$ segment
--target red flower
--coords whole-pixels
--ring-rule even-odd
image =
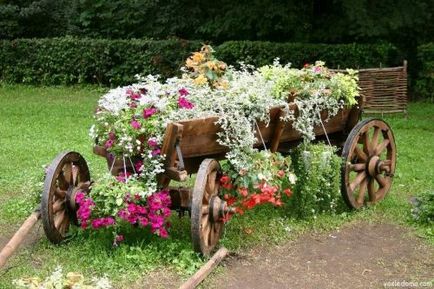
[[[283,191],[289,198],[292,194],[292,192],[290,188],[288,188]]]
[[[238,189],[238,191],[240,194],[241,195],[244,197],[246,197],[248,194],[248,189],[244,187],[242,187]]]
[[[284,177],[285,173],[283,170],[279,170],[277,173],[278,177],[280,178]]]

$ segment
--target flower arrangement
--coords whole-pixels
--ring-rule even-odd
[[[73,272],[70,272],[64,275],[62,267],[58,266],[55,270],[50,276],[43,280],[37,277],[23,278],[24,279],[14,280],[14,284],[17,288],[30,289],[43,289],[47,288],[58,289],[66,289],[70,288],[83,289],[109,289],[113,288],[110,282],[107,277],[87,279],[81,274]]]
[[[163,163],[165,158],[160,151],[167,123],[199,117],[216,116],[218,125],[222,128],[217,140],[222,145],[228,147],[227,160],[224,177],[220,180],[228,202],[236,206],[240,212],[262,203],[281,205],[282,196],[291,194],[290,187],[294,179],[289,167],[289,160],[277,154],[272,155],[268,152],[259,152],[253,147],[258,141],[256,133],[257,121],[268,123],[270,109],[277,106],[287,111],[285,121],[292,121],[294,127],[308,142],[315,137],[313,127],[321,122],[320,113],[325,110],[331,118],[341,107],[354,105],[358,90],[356,73],[350,71],[346,74],[330,72],[321,61],[299,70],[280,65],[277,60],[272,65],[258,68],[242,65],[241,69],[235,69],[216,59],[210,46],[205,46],[187,59],[183,77],[160,81],[157,76],[138,77],[138,82],[129,86],[112,89],[100,99],[95,116],[95,124],[91,129],[90,134],[96,144],[105,147],[111,158],[118,157],[131,164],[132,171],[124,169],[116,178],[105,177],[94,185],[89,195],[77,194],[77,200],[79,204],[78,217],[83,228],[113,228],[117,231],[124,223],[142,227],[150,226],[152,232],[162,237],[167,237],[167,218],[170,214],[170,199],[167,192],[158,187],[157,176],[164,171]],[[123,238],[118,234],[115,240]],[[293,105],[297,106],[297,114]]]
[[[284,157],[278,153],[273,153],[265,150],[256,153],[252,155],[252,165],[250,170],[235,171],[233,166],[228,163],[223,165],[224,174],[220,179],[220,184],[224,198],[230,206],[234,207],[238,213],[243,214],[243,212],[262,204],[269,203],[275,206],[283,206],[282,197],[290,197],[292,194],[291,187],[296,183],[296,176],[291,170],[291,161],[290,157]]]

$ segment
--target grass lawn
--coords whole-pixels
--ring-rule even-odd
[[[9,236],[32,210],[36,204],[43,173],[43,166],[49,163],[61,151],[74,150],[83,154],[91,169],[91,175],[95,178],[106,170],[104,160],[92,154],[88,130],[92,122],[92,115],[98,98],[106,89],[95,87],[55,87],[43,88],[27,86],[0,86],[0,205],[0,236]],[[264,207],[231,220],[221,242],[228,248],[235,251],[258,245],[278,243],[297,236],[307,230],[329,230],[350,222],[361,220],[372,222],[391,222],[415,227],[417,232],[434,245],[434,233],[432,229],[413,223],[408,202],[409,197],[434,188],[434,104],[411,103],[408,121],[400,115],[386,118],[393,128],[398,148],[398,162],[393,187],[387,198],[379,204],[356,212],[344,212],[336,216],[324,215],[313,221],[300,221],[288,216],[284,209]],[[154,270],[167,269],[183,277],[194,271],[204,261],[191,250],[189,219],[173,216],[170,239],[162,240],[145,232],[131,232],[126,245],[113,249],[111,245],[112,236],[99,231],[92,233],[77,231],[72,240],[60,246],[54,246],[43,237],[33,245],[20,250],[8,263],[9,270],[0,272],[0,288],[13,288],[12,280],[24,276],[46,276],[58,265],[62,265],[65,272],[74,271],[83,273],[89,276],[106,274],[120,287],[129,287]]]

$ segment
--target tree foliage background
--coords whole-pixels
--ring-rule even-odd
[[[4,39],[60,36],[69,35],[105,38],[166,38],[172,36],[189,39],[200,39],[218,42],[229,40],[257,40],[336,43],[389,41],[404,45],[426,42],[432,40],[434,32],[434,6],[432,0],[308,0],[301,1],[293,0],[201,0],[30,0],[0,0],[0,38]]]

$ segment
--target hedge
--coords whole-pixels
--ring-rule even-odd
[[[416,81],[415,86],[415,93],[418,98],[423,98],[429,100],[434,101],[434,43],[428,43],[418,47],[418,52],[417,54],[419,70]]]
[[[184,60],[190,53],[199,49],[201,45],[201,41],[169,40],[145,40],[141,39],[125,40],[116,40],[65,37],[61,38],[0,40],[0,81],[12,83],[24,83],[49,85],[58,84],[97,83],[111,86],[130,83],[134,80],[134,74],[159,74],[166,77],[178,74]],[[329,67],[351,68],[385,65],[383,66],[400,64],[398,49],[389,44],[370,45],[360,44],[328,45],[320,44],[283,43],[240,41],[230,41],[214,47],[217,52],[217,56],[230,64],[235,64],[240,60],[256,65],[262,65],[270,63],[278,56],[282,62],[292,62],[293,66],[300,67],[305,63],[323,59]]]
[[[218,47],[217,52],[219,58],[229,63],[233,63],[240,60],[246,63],[252,64],[256,66],[260,66],[271,63],[276,57],[280,58],[281,63],[286,63],[291,62],[292,66],[299,68],[308,63],[312,63],[317,60],[325,61],[327,66],[331,68],[360,68],[377,67],[381,65],[385,66],[402,65],[402,60],[401,55],[397,48],[390,44],[321,44],[299,43],[281,43],[250,41],[230,41],[224,43]]]
[[[7,41],[0,41],[0,80],[5,82],[43,84],[47,85],[58,84],[95,83],[110,85],[117,85],[133,82],[135,74],[159,74],[165,77],[171,76],[178,71],[186,57],[192,52],[200,48],[201,43],[197,41],[165,40],[161,41],[143,40],[115,40],[63,37],[65,38],[35,39],[23,39]]]

